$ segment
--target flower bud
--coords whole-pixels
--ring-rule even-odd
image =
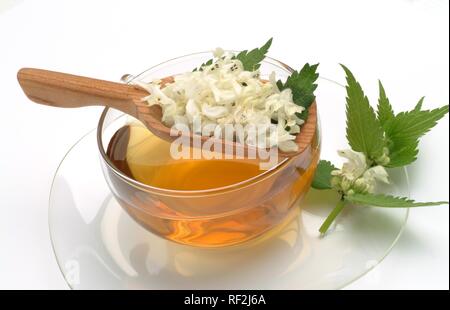
[[[386,147],[384,147],[383,150],[383,154],[379,157],[375,159],[375,161],[378,165],[385,166],[390,163],[389,153],[389,149]]]
[[[369,188],[369,185],[367,181],[363,178],[360,178],[356,180],[353,185],[352,189],[358,193],[367,193]]]
[[[341,179],[343,179],[339,176],[333,176],[331,179],[330,184],[331,182],[331,186],[337,190],[341,190],[342,189],[341,186]]]
[[[351,180],[348,180],[350,179],[344,177],[341,182],[341,187],[344,192],[346,192],[351,188],[352,184]]]

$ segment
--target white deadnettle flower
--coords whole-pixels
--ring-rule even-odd
[[[388,174],[386,170],[383,166],[374,166],[365,171],[362,177],[365,180],[369,181],[373,180],[377,180],[387,184],[389,183],[388,176]]]
[[[356,152],[350,149],[345,150],[339,150],[338,155],[349,160],[343,164],[342,168],[339,174],[350,179],[355,179],[360,177],[365,171],[368,167],[366,160],[366,158],[364,154],[360,152]]]
[[[196,132],[200,130],[193,128],[194,120],[200,121],[202,125],[208,124],[208,130],[203,131],[211,135],[222,131],[227,124],[240,125],[244,128],[248,125],[256,125],[256,132],[247,132],[244,137],[246,143],[259,146],[277,146],[283,151],[297,151],[297,146],[293,141],[304,121],[298,117],[296,113],[302,113],[304,108],[295,104],[292,97],[292,91],[288,89],[280,91],[276,84],[276,77],[274,71],[270,76],[268,82],[261,81],[258,71],[245,71],[241,62],[237,59],[233,59],[233,54],[225,52],[222,48],[217,48],[214,52],[215,61],[210,65],[204,66],[198,70],[181,74],[174,77],[174,82],[161,87],[158,80],[148,83],[134,82],[150,93],[144,100],[150,105],[161,105],[163,115],[162,120],[166,125],[171,126],[179,124],[187,125]],[[211,127],[212,124],[221,127],[215,132]],[[271,127],[272,122],[278,123]]]
[[[350,149],[337,151],[339,155],[347,159],[340,170],[335,170],[331,172],[332,176],[332,186],[339,190],[343,191],[345,194],[360,193],[373,193],[375,190],[376,181],[380,181],[385,183],[389,183],[387,172],[383,166],[379,166],[369,167],[366,157],[363,153],[354,151]]]

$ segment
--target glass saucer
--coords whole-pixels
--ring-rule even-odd
[[[291,222],[274,232],[254,241],[231,247],[208,249],[180,245],[161,238],[145,230],[124,212],[112,195],[104,179],[101,169],[96,141],[96,131],[92,130],[84,136],[70,149],[61,162],[54,177],[49,200],[49,222],[52,244],[58,264],[69,286],[74,289],[338,289],[356,280],[380,263],[396,243],[407,220],[409,210],[354,206],[345,208],[326,237],[321,238],[317,230],[338,199],[332,191],[310,191],[298,210],[298,216]],[[322,78],[316,99],[321,110],[322,142],[322,157],[337,163],[336,149],[346,147],[345,134],[345,89],[338,83]],[[390,171],[391,178],[390,193],[409,197],[408,180],[406,168]]]

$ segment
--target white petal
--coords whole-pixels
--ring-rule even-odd
[[[285,141],[278,144],[279,149],[284,152],[294,152],[298,151],[298,146],[295,142],[291,141]]]
[[[364,173],[363,178],[368,179],[373,179],[378,180],[387,184],[389,184],[388,174],[385,168],[381,166],[377,166],[370,168]]]
[[[209,106],[205,104],[203,105],[202,106],[202,111],[203,115],[211,119],[216,119],[228,115],[228,111],[226,107],[220,106]]]

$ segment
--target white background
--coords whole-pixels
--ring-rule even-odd
[[[0,0],[0,92],[1,96],[0,133],[0,289],[67,289],[52,252],[47,225],[47,201],[52,176],[60,160],[70,146],[83,134],[96,125],[100,108],[69,110],[54,109],[30,103],[21,92],[15,77],[19,67],[40,67],[117,81],[125,73],[137,73],[154,64],[183,54],[211,49],[219,45],[230,50],[257,47],[273,35],[275,41],[269,54],[297,68],[305,62],[320,62],[321,75],[343,82],[343,74],[337,63],[344,63],[350,67],[365,87],[370,98],[376,98],[376,79],[381,78],[397,110],[411,108],[420,96],[426,95],[426,108],[432,108],[449,103],[449,3],[443,0],[337,1],[238,1],[234,0],[218,1],[20,1]],[[347,288],[354,289],[449,289],[449,206],[413,210],[405,232],[391,254],[374,270]],[[432,132],[422,139],[419,160],[410,167],[412,182],[412,197],[418,200],[449,200],[449,173],[448,116]]]

